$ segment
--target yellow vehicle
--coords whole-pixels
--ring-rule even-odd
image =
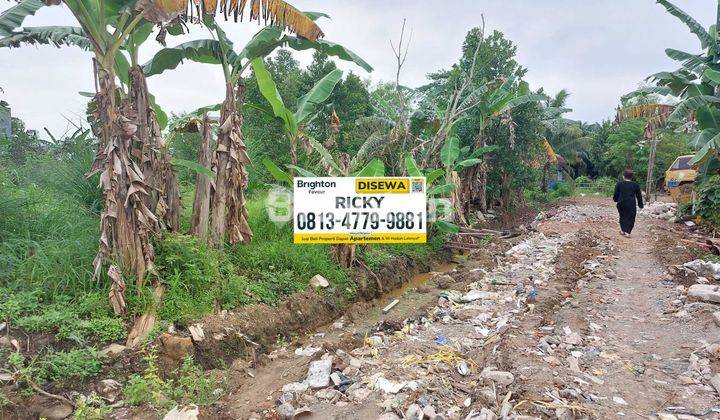
[[[679,204],[688,203],[692,201],[692,193],[697,172],[689,163],[694,155],[684,155],[678,157],[672,164],[665,173],[665,186],[674,201]]]

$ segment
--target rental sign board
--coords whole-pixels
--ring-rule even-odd
[[[426,186],[424,177],[295,177],[294,181],[293,198],[294,243],[299,244],[380,243],[426,243],[427,218],[426,209]]]

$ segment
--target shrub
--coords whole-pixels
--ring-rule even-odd
[[[697,193],[697,213],[707,222],[715,226],[720,226],[720,175],[713,175],[703,180],[698,184],[696,189]]]

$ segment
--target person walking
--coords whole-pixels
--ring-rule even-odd
[[[623,180],[617,183],[615,189],[613,197],[614,202],[616,202],[619,215],[619,221],[621,229],[621,234],[629,238],[634,226],[636,217],[637,207],[642,209],[644,206],[640,186],[632,180],[634,175],[633,169],[626,169],[623,173]]]

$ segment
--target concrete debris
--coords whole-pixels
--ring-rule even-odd
[[[188,329],[194,342],[200,342],[204,340],[205,336],[202,324],[195,324],[188,327]]]
[[[322,349],[319,347],[316,347],[308,346],[304,348],[302,347],[297,348],[294,352],[295,355],[311,357],[312,356],[316,353]]]
[[[490,380],[501,385],[511,385],[514,381],[514,376],[511,372],[499,371],[494,370],[487,368],[482,371],[480,376],[485,379]]]
[[[638,214],[648,217],[658,219],[666,220],[670,221],[670,220],[675,218],[677,210],[677,204],[672,202],[668,203],[659,201],[654,201],[650,203],[646,203],[645,207],[639,210]]]
[[[122,391],[122,385],[117,381],[113,379],[104,379],[97,384],[96,389],[98,395],[104,399],[112,403],[116,401],[117,397],[119,396]]]
[[[692,261],[684,263],[683,267],[696,273],[698,277],[704,277],[710,279],[716,280],[720,280],[720,263],[719,263],[697,259]]]
[[[696,284],[689,287],[687,292],[687,296],[689,300],[701,301],[715,303],[720,303],[720,285],[714,285]]]
[[[311,362],[309,368],[306,380],[305,381],[310,388],[314,389],[326,387],[330,384],[330,378],[332,366],[332,359],[325,359]]]
[[[321,275],[320,274],[316,274],[316,275],[312,277],[309,283],[311,287],[316,288],[326,288],[330,285],[328,280]]]
[[[163,420],[197,420],[199,415],[199,408],[195,405],[190,405],[184,407],[176,406],[166,414],[163,418]]]

